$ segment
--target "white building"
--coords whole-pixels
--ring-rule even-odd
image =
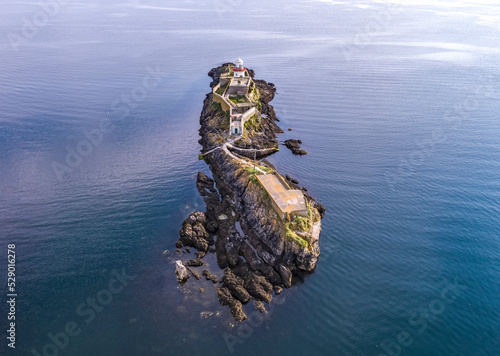
[[[239,57],[236,61],[236,65],[233,69],[234,75],[234,77],[244,77],[245,75],[246,68],[243,65],[243,60],[240,58]]]

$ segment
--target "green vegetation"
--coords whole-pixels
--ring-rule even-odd
[[[211,106],[213,109],[217,111],[222,113],[223,112],[224,112],[220,103],[213,101],[212,100]]]
[[[261,97],[260,93],[256,87],[254,87],[253,90],[253,99],[255,103],[259,103],[260,105],[260,97]]]
[[[224,131],[228,131],[229,129],[230,123],[229,112],[226,112],[220,123],[220,128]]]
[[[252,182],[256,184],[260,184],[255,176],[263,173],[261,171],[268,173],[272,172],[273,171],[272,169],[261,165],[257,165],[255,169],[253,166],[247,166],[244,168],[249,174],[250,172],[250,177],[249,177]],[[260,170],[260,171],[258,170],[259,168]]]
[[[242,95],[239,95],[235,96],[230,96],[229,99],[230,100],[234,103],[236,104],[239,103],[247,103],[248,101],[246,97],[247,96]]]
[[[311,250],[310,241],[309,243],[310,236],[310,232],[312,228],[313,220],[317,214],[313,214],[312,208],[308,203],[308,217],[300,216],[295,216],[293,221],[285,221],[285,235],[286,239],[297,244],[302,247],[307,248]]]
[[[256,131],[260,130],[261,126],[259,125],[261,124],[260,120],[257,119],[257,115],[255,114],[249,119],[245,122],[244,127],[246,129],[250,129]]]
[[[225,84],[220,86],[219,89],[216,90],[216,93],[222,96],[223,96],[223,95],[227,88],[229,84],[229,82],[228,82]]]
[[[297,231],[302,232],[308,232],[311,227],[310,218],[306,217],[298,216],[296,216],[294,220],[294,225]]]
[[[204,158],[204,154],[199,154],[198,157],[199,160],[203,160]]]
[[[309,245],[308,241],[305,240],[296,234],[296,232],[292,230],[288,224],[290,223],[286,223],[285,226],[285,238],[293,243],[294,243],[303,248],[307,248]]]
[[[256,184],[260,184],[258,181],[257,176],[256,178],[257,173],[261,173],[255,169],[254,168],[253,166],[247,166],[246,168],[245,166],[245,170],[250,173],[250,174],[249,178],[252,183]]]

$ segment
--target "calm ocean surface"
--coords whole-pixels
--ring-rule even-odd
[[[491,1],[402,1],[403,6],[389,1],[169,1],[114,1],[81,0],[43,9],[37,2],[0,2],[0,213],[0,322],[2,355],[33,355],[32,350],[48,355],[231,355],[380,355],[481,356],[500,355],[500,104],[499,100],[500,6]],[[273,301],[272,313],[265,321],[255,320],[244,328],[232,325],[229,309],[219,306],[211,283],[204,280],[185,290],[178,287],[167,249],[173,251],[182,220],[192,211],[204,208],[195,187],[196,172],[209,170],[197,159],[199,116],[210,79],[206,74],[213,66],[242,57],[259,78],[275,83],[279,91],[273,103],[287,138],[300,138],[309,154],[299,158],[284,148],[270,159],[281,172],[291,174],[327,207],[321,238],[321,254],[316,272]],[[16,351],[7,349],[6,267],[7,244],[16,243],[17,271]],[[110,300],[105,299],[114,271],[135,277]],[[80,333],[54,349],[49,334],[57,335],[71,322],[77,323]],[[85,152],[84,157],[61,174],[69,151]],[[97,296],[109,303],[94,313],[86,304]],[[113,126],[101,137],[95,131],[110,121]],[[85,145],[86,133],[97,145]],[[210,318],[199,318],[204,311],[215,313]]]

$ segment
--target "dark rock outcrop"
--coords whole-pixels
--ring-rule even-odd
[[[208,271],[209,270],[204,270],[203,273],[206,279],[212,281],[215,285],[218,281],[217,276],[216,276]]]
[[[269,199],[242,163],[234,157],[246,149],[254,149],[272,152],[279,146],[276,134],[283,132],[276,123],[277,119],[274,109],[269,103],[274,97],[276,92],[274,84],[259,80],[254,80],[259,96],[258,108],[262,115],[257,125],[245,135],[244,139],[233,144],[237,149],[231,154],[222,149],[211,150],[219,146],[228,139],[228,130],[224,129],[225,115],[217,105],[213,105],[212,93],[207,95],[200,118],[200,143],[203,147],[202,152],[212,151],[202,156],[212,172],[213,179],[200,172],[197,178],[197,188],[206,205],[206,213],[194,212],[183,222],[179,240],[175,247],[193,247],[197,249],[197,259],[189,261],[187,265],[196,266],[203,264],[202,260],[207,252],[215,251],[218,266],[226,271],[217,290],[218,297],[221,304],[228,305],[232,314],[238,322],[247,318],[241,306],[254,298],[257,310],[265,312],[264,302],[270,303],[274,294],[280,294],[283,289],[291,287],[294,272],[309,273],[314,271],[319,254],[319,243],[320,219],[324,214],[324,207],[305,193],[305,197],[308,202],[316,225],[315,236],[307,242],[307,248],[286,237],[284,222],[273,208]],[[217,85],[221,74],[228,69],[227,64],[213,69],[208,73],[213,79],[211,87]],[[203,276],[215,284],[219,281],[216,276],[204,269]],[[275,169],[270,163],[258,157],[260,165]],[[290,179],[290,186],[293,190],[298,182]],[[299,140],[295,140],[300,151]],[[252,78],[254,73],[249,69]]]
[[[302,140],[291,139],[287,139],[289,140],[285,140],[284,143],[287,148],[291,150],[294,155],[303,155],[307,154],[307,152],[301,149]]]
[[[182,229],[180,231],[180,237],[179,241],[183,246],[194,247],[199,251],[207,252],[209,244],[209,235],[204,226],[206,221],[206,217],[205,213],[200,212],[196,211],[189,216],[183,223]]]
[[[222,305],[228,305],[232,314],[236,321],[242,321],[248,318],[242,309],[242,303],[234,298],[228,288],[223,287],[217,289],[218,296],[219,300]]]

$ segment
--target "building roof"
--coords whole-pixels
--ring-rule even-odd
[[[275,174],[266,174],[264,175],[257,175],[257,178],[262,185],[279,208],[284,213],[292,213],[296,211],[302,211],[307,210],[307,206],[303,192],[300,190],[295,190],[287,189]]]

